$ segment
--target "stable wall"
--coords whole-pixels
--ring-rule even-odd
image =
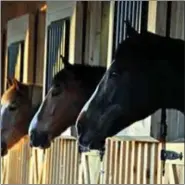
[[[168,35],[173,38],[185,39],[184,34],[184,26],[185,22],[184,18],[185,10],[184,2],[180,1],[172,1],[170,5],[169,2],[158,2],[157,4],[156,11],[157,9],[156,25],[155,32],[158,34],[163,36]],[[175,110],[167,110],[167,123],[168,127],[167,134],[167,139],[168,141],[172,141],[176,140],[183,142],[185,137],[184,119],[184,115],[180,112]],[[157,139],[161,138],[160,137],[160,129],[161,113],[161,109],[151,116],[151,136]]]
[[[39,10],[46,4],[45,1],[4,1],[2,2],[1,3],[1,35],[2,41],[4,44],[2,45],[3,47],[1,51],[2,57],[1,65],[2,63],[1,74],[2,72],[1,79],[1,91],[2,89],[1,94],[3,93],[3,88],[5,87],[6,79],[6,72],[7,68],[6,63],[6,53],[5,49],[7,44],[7,26],[9,21],[18,19],[22,16],[26,15],[27,14],[32,14],[34,18],[33,19],[34,23],[33,24],[37,31],[33,33],[36,33],[36,37],[34,37],[34,40],[33,45],[34,43],[33,49],[33,51],[36,45],[37,47],[37,52],[36,54],[34,50],[33,52],[34,54],[33,58],[34,57],[33,71],[35,71],[32,76],[30,80],[34,83],[34,82],[38,84],[42,84],[43,77],[42,73],[43,69],[43,51],[44,45],[43,47],[44,42],[44,38],[45,20],[45,13],[44,11],[40,11],[37,16],[38,9]],[[19,25],[17,25],[16,30],[20,30]],[[38,26],[35,26],[37,22],[38,22]]]

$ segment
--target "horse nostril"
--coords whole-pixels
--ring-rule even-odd
[[[36,140],[36,131],[34,130],[32,130],[30,134],[30,139],[32,142],[35,138]]]
[[[50,146],[50,144],[49,133],[44,131],[42,131],[32,130],[30,133],[30,147],[38,147],[45,148],[49,146]]]
[[[78,124],[77,129],[78,135],[80,135],[82,129],[81,128],[81,124]]]

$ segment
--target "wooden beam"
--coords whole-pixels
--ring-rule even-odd
[[[111,65],[112,59],[112,54],[113,40],[114,24],[114,17],[115,5],[115,1],[110,1],[110,5],[109,20],[109,29],[108,40],[108,44],[107,59],[107,68]]]

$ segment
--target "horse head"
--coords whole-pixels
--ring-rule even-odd
[[[55,75],[53,79],[52,84],[46,96],[39,109],[32,120],[29,129],[30,145],[35,147],[46,148],[50,147],[51,141],[52,141],[69,127],[75,124],[75,121],[81,109],[90,96],[94,90],[99,81],[105,72],[106,68],[102,67],[98,67],[78,64],[71,65],[65,58],[61,56],[64,66],[64,68]]]
[[[147,32],[139,34],[130,29],[131,36],[121,43],[117,49],[115,57],[111,65],[104,75],[93,94],[84,106],[79,115],[76,122],[76,126],[78,131],[79,144],[86,149],[99,149],[104,146],[105,139],[114,135],[123,129],[135,122],[143,119],[150,115],[160,108],[176,109],[184,113],[184,65],[184,41],[178,39],[166,38]]]
[[[9,148],[10,149],[11,148],[20,141],[23,137],[27,135],[28,131],[29,123],[35,111],[35,110],[41,102],[42,88],[38,86],[24,84],[14,78],[15,79],[8,78],[8,88],[4,93],[2,96],[1,101],[1,114],[0,118],[1,132],[1,156],[3,156],[7,154]]]

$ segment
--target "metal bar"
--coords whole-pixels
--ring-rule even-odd
[[[141,21],[142,7],[142,3],[144,2],[140,1],[139,6],[138,19],[138,31],[140,34],[141,30]]]
[[[20,65],[21,68],[20,73],[21,71],[20,79],[21,83],[23,80],[24,66],[24,41],[22,41],[21,44],[21,64],[20,62],[21,67]]]
[[[48,53],[49,57],[48,60],[48,75],[47,73],[48,79],[48,85],[47,83],[48,89],[46,90],[49,90],[50,85],[50,81],[52,70],[51,71],[52,67],[52,62],[51,64],[52,58],[52,28],[50,25],[49,39]]]
[[[56,23],[53,23],[53,28],[52,26],[53,30],[52,28],[53,32],[52,38],[53,42],[53,49],[52,54],[53,52],[52,58],[52,62],[51,60],[52,64],[52,74],[51,79],[52,79],[55,73],[55,69],[56,59],[56,51],[57,47],[56,49],[57,45],[57,38],[58,40],[57,35],[57,27]]]
[[[128,1],[125,1],[124,8],[123,6],[124,10],[124,21],[128,20],[127,19],[127,11]],[[123,36],[123,40],[127,39],[126,38],[126,25],[124,22],[124,27]]]
[[[125,7],[126,1],[122,1],[122,7],[121,5],[122,13],[122,18],[121,22],[122,26],[122,37],[121,35],[122,39],[123,42],[124,39],[125,25],[124,20],[125,22],[124,18],[125,19],[124,15],[125,13],[124,9]]]
[[[47,71],[46,80],[46,94],[48,92],[49,86],[49,75],[50,71],[49,73],[50,65],[50,52],[49,51],[51,43],[50,45],[51,41],[50,42],[51,37],[51,26],[48,26],[47,30],[48,28],[48,32],[47,36],[48,34],[47,43],[47,66],[46,73]]]
[[[54,77],[58,70],[58,62],[59,64],[58,60],[58,56],[59,42],[60,32],[59,34],[60,30],[59,26],[56,22],[55,29],[55,35],[54,39],[55,41],[54,56],[54,62],[53,60],[54,63],[53,64],[54,72],[52,76],[53,77]]]
[[[133,19],[133,3],[135,2],[131,1],[130,2],[130,23],[132,27],[133,25],[132,21]]]
[[[15,67],[17,62],[17,58],[19,49],[19,43],[14,43],[10,45],[8,49],[8,76],[10,77],[14,77],[15,73]]]
[[[131,23],[132,27],[136,28],[135,27],[135,6],[136,2],[134,0],[132,3],[132,16]]]
[[[133,19],[133,26],[136,30],[137,21],[136,23],[137,15],[137,3],[139,2],[135,1],[134,3],[133,14],[134,14]]]
[[[120,22],[119,20],[120,28],[119,39],[119,43],[122,41],[123,37],[122,38],[123,32],[123,23],[124,25],[123,18],[124,20],[123,13],[123,7],[124,1],[120,1],[120,18],[119,16]]]
[[[116,35],[115,42],[116,40],[115,44],[115,48],[117,48],[119,41],[119,20],[120,22],[119,18],[119,14],[120,8],[119,9],[120,2],[119,1],[115,2],[117,3],[117,13],[116,18],[117,16],[116,25]]]

